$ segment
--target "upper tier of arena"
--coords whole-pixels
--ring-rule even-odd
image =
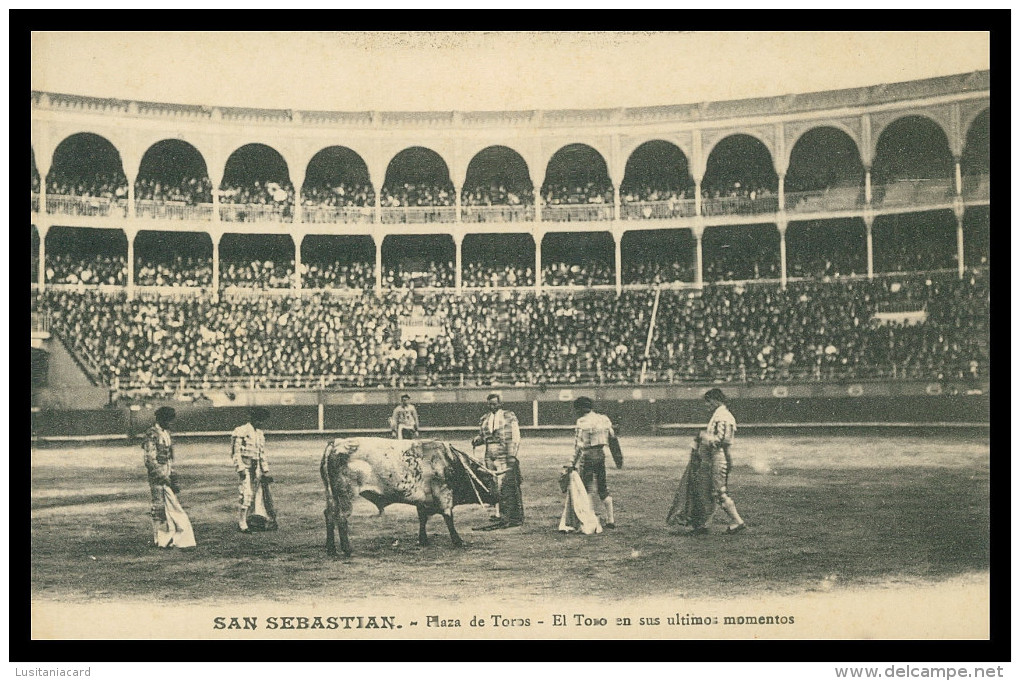
[[[298,262],[303,238],[310,235],[366,235],[376,241],[378,289],[382,238],[389,234],[446,234],[454,237],[458,273],[464,236],[473,233],[529,232],[535,239],[535,271],[542,270],[541,242],[548,232],[608,231],[615,243],[618,289],[623,234],[636,230],[690,229],[697,246],[695,284],[702,284],[701,245],[704,229],[730,225],[776,225],[786,283],[785,232],[791,222],[855,218],[864,222],[869,246],[867,270],[871,276],[871,229],[876,216],[952,210],[960,233],[967,208],[989,205],[989,71],[875,86],[761,98],[653,107],[577,110],[434,112],[331,112],[199,106],[95,98],[42,92],[32,92],[32,223],[39,230],[41,251],[50,226],[122,229],[128,238],[128,281],[130,287],[134,239],[140,230],[203,232],[212,236],[214,286],[219,274],[219,239],[226,233],[292,235]],[[957,259],[961,277],[964,260],[961,236]]]
[[[32,92],[32,146],[39,173],[45,178],[59,144],[74,134],[91,133],[110,141],[120,155],[124,173],[132,184],[147,150],[165,139],[182,140],[200,152],[213,186],[219,186],[231,154],[246,144],[264,144],[283,156],[293,187],[301,187],[308,167],[318,153],[337,144],[351,150],[366,164],[371,184],[380,187],[394,158],[409,147],[425,147],[439,156],[456,188],[464,184],[471,162],[480,152],[491,147],[506,147],[523,160],[534,187],[544,186],[549,166],[558,152],[568,145],[584,144],[598,153],[618,194],[632,154],[644,143],[660,139],[679,148],[697,185],[704,177],[718,143],[734,135],[747,135],[764,145],[780,178],[786,175],[794,149],[805,134],[821,126],[840,130],[854,143],[864,169],[872,169],[883,133],[896,121],[913,115],[931,120],[944,135],[949,153],[958,161],[963,154],[970,125],[989,105],[989,71],[858,88],[760,98],[638,108],[533,111],[363,112],[307,111],[183,105]]]

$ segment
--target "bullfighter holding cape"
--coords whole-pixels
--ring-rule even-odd
[[[241,532],[248,533],[254,530],[275,531],[278,527],[275,507],[270,489],[273,479],[269,472],[268,464],[265,454],[266,445],[263,427],[269,417],[269,410],[263,407],[252,407],[249,413],[249,421],[232,432],[231,443],[231,459],[239,478],[239,504],[238,527]]]
[[[190,520],[178,500],[179,486],[176,473],[173,469],[174,461],[173,446],[169,427],[177,415],[172,407],[162,407],[156,410],[156,423],[146,433],[143,445],[144,461],[146,467],[151,496],[150,514],[152,521],[154,545],[161,548],[189,548],[197,545]]]

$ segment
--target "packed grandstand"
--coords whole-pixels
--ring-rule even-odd
[[[539,184],[518,152],[496,144],[472,157],[459,187],[439,153],[413,145],[394,155],[377,184],[364,159],[348,147],[328,146],[313,156],[298,179],[281,154],[265,144],[241,144],[212,178],[202,152],[181,138],[156,141],[144,151],[136,168],[127,168],[116,146],[99,134],[78,132],[61,139],[40,169],[32,146],[32,307],[94,380],[124,394],[193,396],[223,388],[373,387],[900,379],[987,378],[989,306],[988,110],[986,93],[956,141],[932,118],[913,113],[892,118],[877,137],[872,158],[863,164],[858,141],[841,127],[822,121],[793,137],[786,167],[777,173],[773,147],[738,129],[718,140],[699,171],[678,144],[654,138],[636,145],[616,174],[596,148],[570,143],[552,154]],[[33,93],[37,110],[139,112],[139,105]],[[970,92],[955,81],[937,79],[938,87]]]

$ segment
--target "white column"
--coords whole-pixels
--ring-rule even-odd
[[[962,176],[961,161],[959,157],[955,157],[955,190],[956,196],[962,196]]]
[[[128,298],[133,298],[134,292],[134,242],[137,232],[126,228],[125,233],[127,240],[127,269],[126,290]],[[133,206],[133,200],[129,198],[129,205]]]
[[[963,279],[965,270],[964,257],[965,257],[963,223],[965,214],[962,199],[958,196],[954,205],[954,210],[957,221],[957,242],[958,278]]]
[[[219,244],[222,234],[218,233],[211,233],[212,247],[212,285],[214,296],[218,296],[219,288],[220,271],[219,254]],[[217,210],[214,214],[219,215]]]
[[[455,245],[455,290],[457,294],[461,293],[462,287],[462,243],[465,236],[461,234],[453,234]],[[460,214],[459,204],[458,206],[458,218]],[[458,193],[458,205],[459,203],[459,191]]]
[[[128,200],[128,218],[133,220],[136,216],[135,193],[134,182],[134,178],[127,178]]]
[[[787,223],[784,221],[778,221],[777,226],[780,237],[780,249],[781,283],[781,288],[785,290],[787,285],[787,247],[785,234],[787,230]]]
[[[614,231],[612,235],[614,240],[615,262],[615,288],[618,296],[622,290],[622,234]],[[620,205],[617,204],[617,211]]]
[[[866,227],[867,264],[867,274],[869,279],[873,279],[874,275],[873,256],[873,229],[874,215],[866,214],[864,218]]]
[[[535,248],[535,287],[536,293],[541,291],[542,285],[542,241],[544,234],[536,231],[534,234]]]
[[[39,236],[39,249],[37,279],[40,292],[45,290],[45,274],[46,270],[45,253],[45,245],[48,226],[44,225],[37,225],[37,229]],[[42,203],[40,207],[43,208]]]
[[[691,229],[696,241],[695,264],[695,286],[700,289],[703,287],[703,237],[704,229],[703,225],[697,225]]]
[[[381,223],[381,188],[375,192],[375,209],[374,222],[377,224]]]
[[[303,209],[301,201],[301,190],[303,186],[305,178],[305,172],[303,168],[299,171],[290,171],[290,179],[293,185],[294,191],[294,202],[292,210],[292,222],[295,224],[301,224],[303,220]],[[300,250],[300,244],[297,249]]]
[[[866,205],[870,207],[872,203],[871,169],[869,165],[865,169],[865,197]],[[870,226],[869,228],[869,234],[870,232]]]
[[[218,224],[221,220],[219,205],[219,190],[215,185],[211,192],[212,196],[212,221]]]
[[[384,236],[380,235],[373,238],[375,243],[376,252],[375,265],[375,292],[380,293],[382,289],[382,245]],[[377,209],[379,204],[377,202]]]
[[[695,215],[700,216],[702,215],[702,201],[701,178],[695,178],[695,209],[696,207]]]
[[[785,212],[785,173],[780,173],[778,176],[778,212]]]
[[[614,211],[613,216],[615,220],[621,220],[621,204],[620,191],[619,184],[614,186]]]

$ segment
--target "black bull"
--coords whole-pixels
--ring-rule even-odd
[[[498,500],[496,476],[479,462],[446,443],[432,440],[403,441],[384,438],[337,438],[327,445],[320,464],[320,473],[325,487],[326,499],[325,517],[327,534],[326,548],[329,555],[336,555],[334,528],[340,540],[341,551],[350,557],[349,521],[355,497],[361,495],[381,509],[392,503],[412,504],[417,508],[419,521],[419,545],[427,544],[426,523],[433,514],[442,514],[454,545],[459,547],[463,543],[454,526],[452,509],[457,505],[475,503],[495,504]]]

